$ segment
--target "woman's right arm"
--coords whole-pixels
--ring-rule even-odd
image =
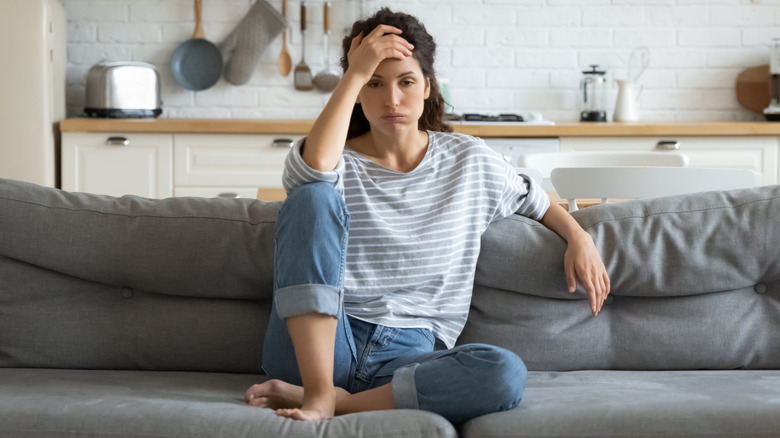
[[[306,139],[302,152],[303,161],[313,169],[324,172],[335,169],[341,157],[346,140],[352,112],[361,88],[367,83],[382,60],[389,58],[401,58],[411,56],[413,46],[400,36],[401,30],[392,26],[380,25],[365,37],[361,33],[352,40],[348,54],[349,66],[343,77],[339,82],[327,104],[314,123]]]

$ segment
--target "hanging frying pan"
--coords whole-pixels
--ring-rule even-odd
[[[222,73],[223,60],[221,53],[216,45],[206,40],[202,22],[202,0],[194,0],[195,22],[195,29],[191,39],[180,44],[174,51],[171,58],[171,65],[174,78],[181,87],[192,90],[203,90],[211,87],[218,81]]]

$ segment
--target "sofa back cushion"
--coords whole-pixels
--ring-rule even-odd
[[[702,193],[597,206],[575,212],[575,219],[594,237],[611,279],[611,293],[598,317],[592,317],[583,290],[568,294],[562,265],[566,242],[539,223],[516,215],[494,224],[485,232],[475,282],[471,313],[459,343],[488,342],[516,351],[531,370],[619,369],[636,370],[780,368],[780,336],[774,335],[780,328],[780,185],[752,189]]]
[[[243,199],[170,198],[158,201],[131,196],[118,198],[80,193],[70,193],[16,181],[0,180],[0,367],[33,367],[260,372],[262,343],[272,297],[273,236],[279,204]]]
[[[271,310],[274,225],[280,204],[238,199],[175,198],[152,200],[130,196],[118,198],[62,191],[0,178],[0,367],[34,367],[208,371],[260,373],[263,336]],[[459,342],[487,342],[518,352],[531,370],[618,369],[716,369],[780,367],[780,337],[772,335],[780,328],[780,186],[745,190],[705,193],[593,207],[576,212],[575,218],[594,237],[612,279],[612,293],[598,318],[591,317],[583,292],[567,293],[562,263],[566,242],[537,222],[517,215],[493,224],[484,235],[469,319]]]

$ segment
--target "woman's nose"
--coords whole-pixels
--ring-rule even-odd
[[[386,104],[389,107],[394,107],[399,105],[401,92],[397,86],[393,85],[394,86],[387,87]]]

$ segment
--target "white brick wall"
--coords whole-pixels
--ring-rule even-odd
[[[643,77],[642,116],[647,120],[752,120],[761,118],[739,107],[734,93],[736,76],[742,69],[768,63],[770,39],[780,36],[780,0],[398,0],[392,1],[362,0],[366,13],[381,5],[418,15],[437,40],[439,47],[437,66],[440,76],[449,78],[455,112],[540,112],[553,121],[577,119],[580,72],[590,64],[600,64],[613,78],[625,76],[628,57],[633,48],[642,45],[650,47],[653,61]],[[178,87],[170,71],[169,57],[177,45],[191,36],[194,24],[191,0],[62,0],[68,17],[68,116],[82,114],[86,74],[90,66],[101,60],[130,60],[154,63],[162,74],[164,117],[267,118],[313,118],[327,102],[328,93],[295,91],[292,76],[280,77],[275,64],[281,47],[281,38],[272,41],[248,85],[236,87],[223,80],[210,89],[195,93]],[[205,35],[217,44],[234,28],[255,0],[204,0]],[[324,68],[322,60],[322,0],[307,0],[309,20],[306,59],[314,74]],[[337,63],[345,28],[359,15],[360,0],[333,0],[333,29],[330,40],[332,63]],[[287,41],[295,65],[300,61],[299,0],[288,0],[293,39]],[[279,10],[281,0],[269,0]],[[617,90],[613,88],[609,100],[613,102]]]

